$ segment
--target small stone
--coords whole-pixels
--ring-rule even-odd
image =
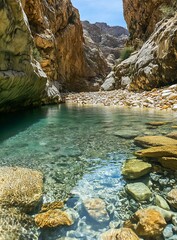
[[[133,159],[131,160],[127,160],[123,166],[122,170],[122,174],[126,177],[124,178],[131,179],[136,179],[145,175],[149,173],[152,167],[152,165],[148,163],[138,159]]]
[[[170,122],[162,122],[158,121],[160,122],[156,121],[158,122],[147,122],[146,125],[155,126],[160,126],[168,124]]]
[[[159,159],[159,161],[163,167],[176,171],[174,170],[177,170],[177,158],[173,157],[163,157]]]
[[[64,207],[64,203],[61,201],[57,201],[50,203],[46,203],[42,205],[40,212],[45,212],[49,210],[56,209],[60,209]]]
[[[135,183],[127,184],[126,186],[126,190],[134,199],[138,201],[142,201],[149,200],[152,195],[151,191],[150,190],[144,183],[138,182],[139,183]]]
[[[165,239],[168,238],[172,237],[173,235],[173,229],[172,231],[173,226],[174,225],[171,224],[167,225],[163,231],[163,235]]]
[[[106,205],[104,201],[102,199],[98,198],[90,198],[92,199],[88,199],[83,202],[85,209],[88,213],[90,216],[91,217],[98,222],[104,222],[109,220],[109,216],[106,209]]]
[[[177,131],[174,131],[172,132],[168,134],[167,133],[167,137],[174,138],[172,139],[177,139]]]
[[[144,136],[142,137],[138,137],[134,139],[135,144],[140,145],[138,146],[146,147],[161,146],[166,145],[164,146],[171,145],[177,145],[177,140],[167,137],[163,136]]]
[[[100,240],[116,240],[114,239],[121,240],[140,240],[138,236],[129,228],[121,228],[119,229],[111,229],[106,232],[102,234],[101,233]]]
[[[177,208],[177,189],[172,189],[167,195],[167,200],[171,206],[175,208],[176,210]]]
[[[160,196],[161,195],[156,195],[155,198],[155,204],[160,207],[166,210],[170,210],[170,208],[168,204],[165,200],[165,199]]]
[[[157,206],[149,206],[148,209],[152,209],[158,211],[164,218],[167,222],[171,221],[171,220],[175,213],[171,211],[166,210]]]
[[[113,134],[116,136],[127,139],[132,139],[139,135],[139,132],[134,130],[120,130],[118,131],[117,131]]]

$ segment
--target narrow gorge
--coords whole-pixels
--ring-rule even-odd
[[[79,11],[70,0],[0,0],[0,157],[0,240],[177,240],[177,88],[177,0],[171,0],[113,0],[120,6],[127,24],[127,29],[117,23],[114,27],[106,21],[110,8],[113,13],[115,3],[104,0],[100,2],[85,2],[88,13],[93,16],[89,9],[90,5],[98,10],[97,17],[105,16],[105,22],[81,18]]]

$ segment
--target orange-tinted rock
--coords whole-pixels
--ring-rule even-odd
[[[177,209],[177,189],[172,189],[167,195],[167,199],[170,205],[176,209]]]
[[[35,217],[35,221],[37,226],[41,228],[47,228],[45,227],[51,228],[60,226],[65,225],[69,226],[72,225],[72,221],[66,212],[64,212],[58,209],[53,209],[55,210],[50,210],[46,212],[37,214]]]
[[[139,240],[139,237],[129,228],[123,228],[119,229],[111,229],[101,235],[101,240],[117,240],[115,239],[120,240]]]
[[[156,237],[161,235],[164,228],[165,228],[166,224],[166,222],[162,215],[157,211],[152,209],[144,209],[142,210],[138,210],[129,221],[125,222],[125,227],[129,227],[133,229],[138,236],[144,237],[148,237],[152,239],[153,239]]]
[[[42,205],[40,212],[45,212],[49,210],[58,209],[60,209],[64,207],[64,203],[61,201],[56,202],[58,201],[56,201],[51,203],[46,203]]]

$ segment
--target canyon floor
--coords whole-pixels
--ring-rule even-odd
[[[67,93],[63,94],[63,98],[65,99],[66,103],[75,103],[83,105],[89,104],[94,105],[99,104],[107,106],[120,106],[144,108],[153,108],[163,110],[177,110],[177,84],[175,84],[168,87],[165,87],[157,89],[155,88],[150,91],[137,92],[133,92],[129,91],[126,89],[122,89],[110,91],[87,92],[73,93]]]

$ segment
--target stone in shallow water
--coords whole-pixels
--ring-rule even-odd
[[[170,146],[165,146],[153,147],[149,148],[136,151],[135,154],[136,156],[141,157],[157,158],[164,157],[177,157],[177,147],[176,145],[172,145],[169,147]]]
[[[50,203],[46,203],[42,205],[40,212],[45,212],[49,210],[55,209],[59,209],[64,207],[64,203],[61,201],[57,201]]]
[[[142,201],[149,200],[152,195],[151,191],[150,190],[144,183],[138,182],[137,183],[133,183],[129,184],[126,185],[126,190],[134,199],[138,201]]]
[[[0,203],[1,205],[10,206],[14,206],[19,207],[22,211],[27,212],[32,211],[39,203],[42,197],[43,187],[43,176],[41,172],[25,168],[15,167],[1,167],[0,170]]]
[[[170,145],[177,145],[177,140],[167,137],[163,136],[145,136],[141,137],[138,137],[134,139],[135,144],[136,144],[143,147],[157,146]]]
[[[146,125],[155,126],[160,126],[168,124],[170,122],[165,122],[156,121],[152,122],[147,122]]]
[[[139,135],[139,132],[134,130],[130,130],[128,129],[126,130],[120,130],[115,132],[114,135],[122,138],[128,139],[132,139]]]
[[[127,179],[135,179],[143,176],[150,172],[152,165],[141,160],[137,159],[133,159],[131,160],[127,160],[123,166],[122,173]]]
[[[138,236],[145,237],[149,237],[149,239],[156,239],[155,237],[161,235],[164,228],[165,228],[166,224],[166,222],[162,215],[157,211],[152,209],[141,209],[143,210],[138,210],[131,218],[131,219],[126,222],[125,223],[125,227],[129,227],[133,229]]]
[[[139,240],[140,238],[129,228],[122,228],[120,229],[111,229],[101,235],[100,239],[103,240],[117,240],[115,239],[120,240]]]
[[[159,161],[163,167],[168,168],[172,170],[177,170],[177,158],[173,157],[163,157],[159,159]]]
[[[88,199],[83,202],[85,209],[88,213],[90,216],[91,217],[98,222],[104,222],[109,220],[109,216],[107,211],[106,209],[106,205],[104,201],[102,199],[98,198],[90,198],[92,199]]]
[[[177,189],[172,189],[167,195],[167,200],[171,206],[175,208],[176,210],[177,208]]]
[[[3,240],[29,240],[33,239],[34,240],[38,240],[39,235],[33,218],[24,213],[21,213],[18,209],[14,208],[0,208],[0,239]]]
[[[47,228],[45,227],[51,228],[60,226],[65,225],[69,226],[73,224],[72,219],[70,219],[70,216],[65,212],[58,209],[53,209],[55,210],[50,210],[46,212],[37,214],[35,217],[35,221],[37,226],[41,228]]]
[[[155,198],[155,204],[160,207],[166,210],[170,210],[170,208],[168,204],[165,199],[160,196],[161,195],[156,195]]]
[[[168,134],[167,133],[167,137],[174,138],[172,139],[177,139],[177,131],[174,131],[172,132]]]
[[[152,209],[158,211],[164,218],[167,222],[171,221],[172,217],[176,214],[174,212],[166,210],[160,207],[152,205],[153,206],[149,206],[148,209]]]

